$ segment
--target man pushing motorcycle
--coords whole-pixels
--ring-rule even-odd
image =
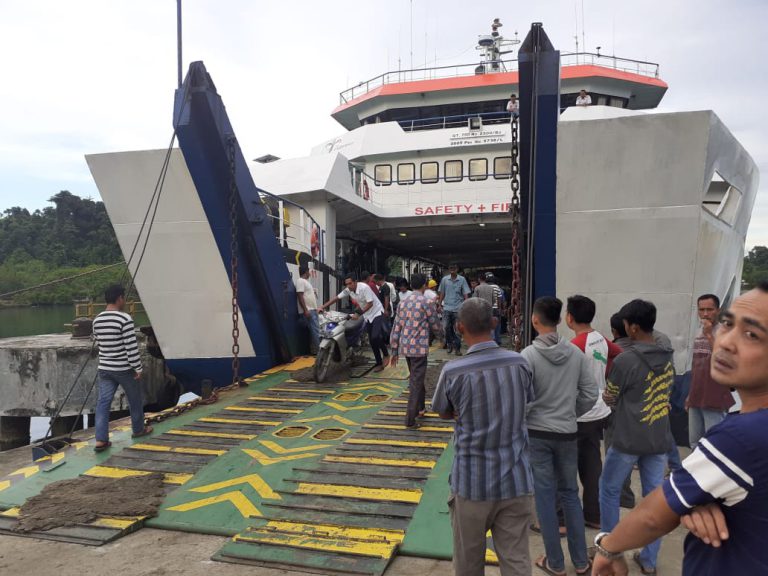
[[[383,314],[384,310],[380,300],[366,283],[358,281],[356,275],[349,272],[344,279],[345,289],[318,308],[320,313],[344,297],[349,297],[361,311],[366,323],[369,339],[375,359],[374,373],[382,371],[389,364],[389,355],[386,342],[387,337]]]

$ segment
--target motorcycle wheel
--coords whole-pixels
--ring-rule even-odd
[[[332,360],[333,350],[333,346],[330,347],[322,348],[318,350],[314,367],[315,382],[321,383],[325,381]]]

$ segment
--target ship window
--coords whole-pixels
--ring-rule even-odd
[[[463,177],[463,160],[449,160],[444,162],[444,166],[445,182],[458,182],[462,181]]]
[[[702,204],[703,208],[721,220],[732,226],[735,224],[739,209],[741,205],[742,192],[729,183],[717,172],[715,172],[706,192]]]
[[[403,164],[397,164],[397,180],[398,184],[410,185],[415,183],[415,163],[405,163]]]
[[[608,98],[605,96],[599,96],[597,100],[597,104],[600,105],[604,106],[608,104]]]
[[[610,105],[613,107],[624,108],[625,103],[625,99],[617,97],[612,97],[610,100]]]
[[[437,183],[439,179],[439,166],[438,162],[424,162],[420,164],[421,176],[421,182],[425,184]]]
[[[498,157],[494,158],[494,179],[507,179],[511,177],[512,157],[510,156],[505,156],[503,157]]]
[[[392,181],[392,169],[391,165],[387,164],[381,164],[375,166],[374,171],[374,179],[376,185],[381,185],[386,186],[391,185]]]
[[[469,162],[469,179],[472,181],[478,181],[487,179],[488,173],[488,162],[486,158],[470,159]]]

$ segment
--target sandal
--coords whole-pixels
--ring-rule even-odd
[[[639,567],[642,574],[647,575],[657,575],[657,572],[656,568],[649,568],[643,565],[640,559],[640,552],[635,552],[632,557],[634,561]]]
[[[548,562],[546,556],[543,556],[535,561],[535,566],[547,574],[551,576],[566,576],[568,572],[564,571],[559,572],[555,571],[549,567]]]
[[[145,426],[143,430],[140,433],[132,434],[132,438],[137,438],[149,435],[153,432],[153,427],[151,426]]]
[[[592,562],[590,559],[586,567],[581,570],[576,569],[576,574],[582,576],[586,576],[591,574],[592,570]]]
[[[94,452],[99,453],[104,451],[111,447],[112,445],[111,441],[107,441],[106,443],[99,445],[95,445],[94,448]]]

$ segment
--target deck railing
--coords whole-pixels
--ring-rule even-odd
[[[383,85],[398,83],[475,75],[478,66],[497,66],[499,72],[510,72],[518,70],[518,60],[512,59],[492,62],[479,62],[467,64],[422,68],[406,70],[390,71],[377,76],[345,90],[340,93],[340,105],[345,104]],[[584,65],[594,65],[648,77],[659,78],[659,64],[657,63],[587,52],[561,53],[561,66],[566,67]]]

